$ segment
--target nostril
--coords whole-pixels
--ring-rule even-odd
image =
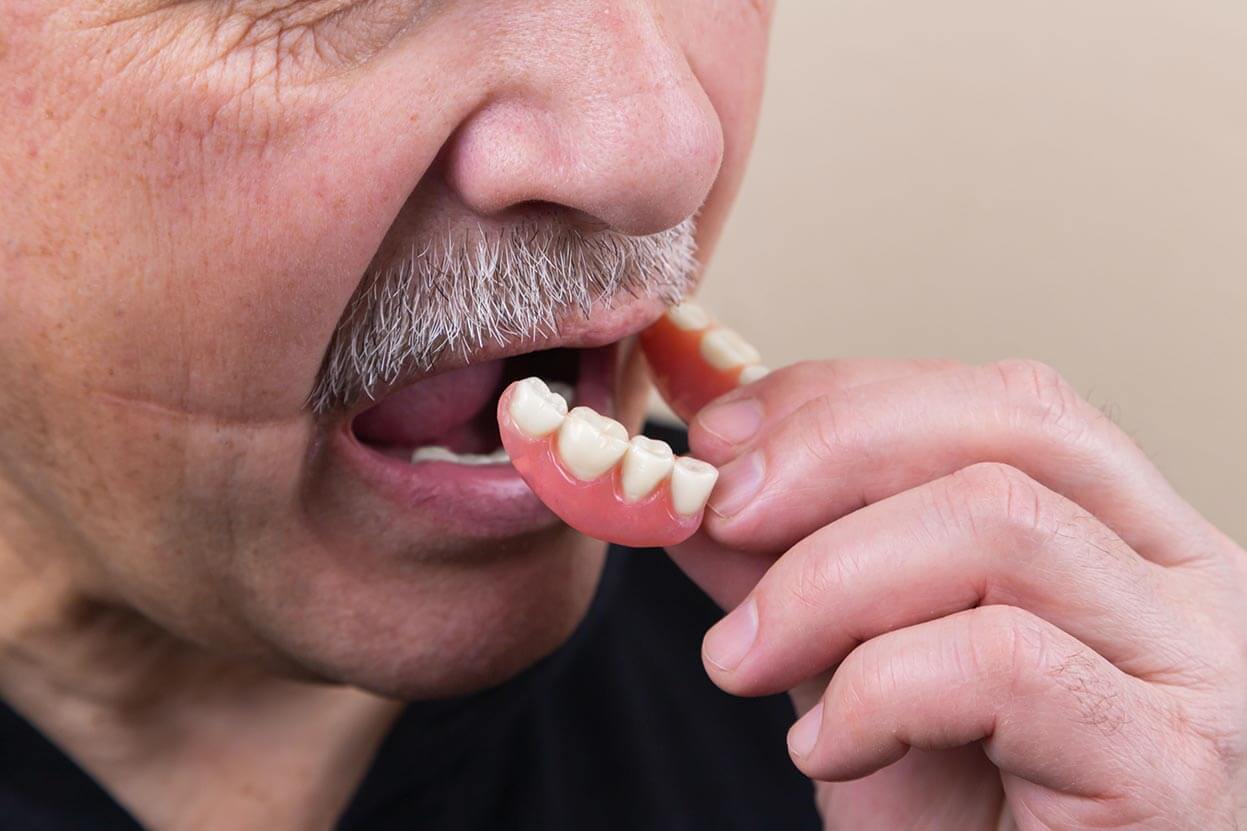
[[[609,224],[587,212],[568,206],[545,200],[526,200],[508,208],[505,214],[516,218],[530,220],[540,220],[553,219],[586,233],[592,233],[610,230]]]

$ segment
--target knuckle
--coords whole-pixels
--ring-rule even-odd
[[[803,411],[807,429],[800,431],[807,451],[817,460],[825,462],[838,458],[843,454],[848,441],[844,413],[841,407],[829,396],[819,396],[804,406]]]
[[[1010,694],[1023,694],[1033,682],[1038,670],[1048,663],[1047,634],[1041,621],[1032,614],[1017,607],[1001,605],[991,605],[977,608],[965,614],[965,641],[969,644],[968,657],[981,675],[989,676],[1004,684]]]
[[[1125,565],[1135,581],[1143,580],[1147,577],[1142,561],[1122,539],[1095,517],[1071,504],[1045,524],[1044,536],[1057,543],[1060,549],[1072,551],[1081,563],[1104,572],[1115,571]],[[1147,587],[1140,585],[1140,590]]]
[[[1079,415],[1082,411],[1081,398],[1076,391],[1055,368],[1042,362],[1030,359],[1007,359],[991,365],[990,369],[995,375],[1006,397],[1016,409],[1020,417],[1044,430],[1052,430],[1066,436],[1075,435],[1080,432]]]
[[[1002,531],[1036,532],[1045,520],[1042,488],[1023,472],[1007,464],[985,461],[960,470],[945,479],[936,503],[936,509],[944,520],[955,528],[967,531],[973,538],[983,538]]]
[[[1053,637],[1053,629],[1036,615],[1016,607],[988,606],[975,610],[975,638],[981,652],[980,660],[1010,697],[1019,697],[1057,689],[1071,702],[1074,715],[1082,725],[1096,729],[1104,736],[1116,734],[1129,722],[1132,703],[1126,699],[1126,690],[1103,671],[1103,662],[1090,648]]]
[[[1120,732],[1129,721],[1130,703],[1125,700],[1124,692],[1114,680],[1103,673],[1096,656],[1088,648],[1077,648],[1053,655],[1053,659],[1044,667],[1045,677],[1062,689],[1074,700],[1077,717],[1082,724],[1095,728],[1103,735],[1112,735]]]

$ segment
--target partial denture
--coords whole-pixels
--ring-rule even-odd
[[[623,425],[584,406],[569,410],[566,401],[536,377],[514,382],[499,399],[498,418],[503,444],[513,464],[541,500],[569,525],[595,538],[635,547],[669,546],[682,541],[696,531],[719,472],[711,465],[689,457],[676,457],[668,444],[643,436],[630,437]]]
[[[719,324],[700,306],[687,302],[669,308],[661,319],[641,333],[639,339],[659,393],[677,414],[687,422],[699,410],[716,398],[744,384],[752,383],[766,376],[769,371],[762,363],[759,352],[735,331]]]

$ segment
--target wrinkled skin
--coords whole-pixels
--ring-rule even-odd
[[[507,678],[559,644],[584,612],[601,567],[601,548],[558,528],[486,542],[392,510],[323,462],[320,426],[303,406],[333,328],[367,264],[434,222],[499,224],[536,202],[570,220],[637,234],[661,230],[698,211],[701,257],[708,257],[738,183],[756,117],[769,7],[745,0],[478,0],[70,1],[20,0],[0,6],[0,482],[0,692],[152,828],[326,828],[332,824],[397,709],[375,693],[414,697],[459,693]],[[731,420],[700,414],[691,431],[694,453],[726,467],[703,533],[671,553],[732,614],[706,636],[706,671],[732,694],[791,691],[804,717],[789,736],[795,763],[816,780],[827,827],[1230,828],[1242,823],[1247,688],[1244,553],[1179,499],[1135,446],[1045,367],[1020,361],[987,367],[856,362],[787,367],[750,388]],[[643,385],[625,372],[620,413],[635,428]]]
[[[700,243],[708,252],[736,184],[752,133],[765,44],[766,10],[749,3],[422,3],[406,0],[162,4],[116,0],[109,3],[23,3],[3,9],[4,98],[0,129],[4,183],[0,342],[0,479],[6,496],[3,544],[102,598],[133,605],[161,626],[224,651],[406,694],[451,693],[504,677],[556,645],[581,615],[601,561],[576,536],[553,530],[539,540],[509,541],[525,554],[483,562],[480,542],[438,536],[401,516],[369,523],[378,506],[333,489],[308,462],[314,427],[303,406],[331,332],[359,278],[399,213],[497,219],[522,202],[541,199],[632,234],[669,228],[703,206]],[[471,667],[433,659],[474,653]]]
[[[0,693],[68,748],[154,826],[166,822],[138,766],[125,776],[97,757],[60,694],[73,687],[103,712],[147,706],[157,677],[169,701],[183,678],[201,715],[217,705],[230,724],[229,691],[205,693],[204,677],[268,688],[268,673],[342,681],[401,698],[455,694],[504,680],[559,645],[583,615],[601,570],[602,546],[556,526],[520,537],[486,540],[442,530],[375,499],[318,456],[319,428],[304,406],[336,322],[377,251],[404,249],[435,221],[492,228],[537,202],[562,219],[634,234],[656,233],[697,212],[701,257],[709,256],[742,174],[757,115],[770,8],[749,0],[556,0],[239,0],[20,0],[0,5],[0,362],[0,582],[5,648]],[[623,418],[637,427],[645,385],[633,371],[618,390]],[[147,751],[115,739],[107,761]]]
[[[1011,360],[976,368],[947,362],[831,361],[790,366],[701,410],[691,427],[690,445],[701,457],[724,466],[701,533],[671,553],[731,613],[705,636],[702,655],[712,680],[729,692],[746,696],[790,690],[802,716],[787,738],[794,763],[814,779],[828,828],[1235,829],[1247,818],[1247,554],[1181,499],[1131,439],[1043,363]]]

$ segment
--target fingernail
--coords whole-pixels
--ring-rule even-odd
[[[703,643],[703,652],[706,659],[720,669],[727,671],[734,670],[741,662],[752,646],[756,637],[758,624],[756,603],[751,597],[708,631]]]
[[[799,757],[806,757],[813,750],[819,735],[821,724],[823,706],[820,701],[808,712],[793,725],[788,734],[788,745],[791,753]]]
[[[760,402],[752,397],[711,406],[696,417],[706,431],[729,444],[742,444],[757,433],[762,424],[763,414]]]
[[[733,461],[721,468],[718,483],[709,500],[709,509],[721,517],[727,518],[739,513],[756,495],[760,491],[765,479],[764,461],[760,452],[754,451]]]

